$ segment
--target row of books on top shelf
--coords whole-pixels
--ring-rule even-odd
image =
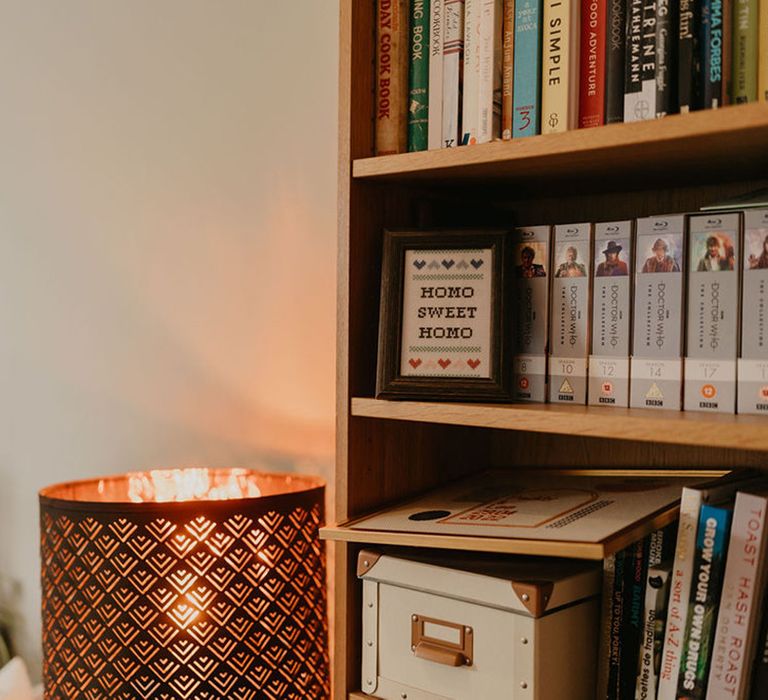
[[[768,514],[768,481],[763,477],[733,473],[727,477],[697,486],[683,488],[679,522],[659,531],[604,560],[601,649],[597,697],[601,700],[764,700],[768,695],[768,542],[765,519]]]
[[[515,229],[515,348],[513,390],[515,400],[575,404],[761,414],[768,412],[768,208],[739,211],[654,217],[605,223],[526,227]]]
[[[768,0],[509,0],[377,0],[376,155],[456,146],[592,127],[615,122],[641,121],[680,112],[768,98]]]

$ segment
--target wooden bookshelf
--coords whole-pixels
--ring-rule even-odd
[[[392,546],[459,550],[505,554],[549,556],[594,560],[600,560],[658,529],[670,524],[677,518],[679,509],[675,507],[666,510],[628,530],[620,533],[605,541],[596,543],[584,542],[535,540],[453,535],[437,535],[353,529],[347,524],[323,528],[323,537],[331,541]]]
[[[431,540],[379,532],[350,535],[337,526],[450,480],[491,468],[514,469],[521,466],[596,467],[709,468],[768,467],[768,418],[577,407],[476,405],[421,401],[386,402],[373,400],[375,389],[382,229],[466,226],[505,226],[612,220],[695,210],[706,204],[768,185],[768,104],[750,104],[632,124],[621,124],[560,134],[444,150],[373,158],[374,2],[340,0],[339,166],[336,505],[326,536],[335,538],[334,700],[371,698],[360,693],[361,643],[361,587],[356,575],[356,552],[373,542],[404,548],[443,546]],[[452,549],[477,552],[491,545],[476,538],[455,538],[442,544]]]
[[[435,181],[500,180],[510,183],[542,177],[552,178],[568,174],[595,180],[619,176],[623,179],[638,171],[643,178],[669,179],[685,177],[699,179],[702,174],[710,176],[713,171],[744,179],[750,177],[764,177],[768,150],[768,103],[753,103],[641,122],[613,124],[601,127],[507,141],[497,141],[481,145],[357,159],[353,164],[354,179],[393,182]]]
[[[768,419],[756,416],[716,415],[691,412],[654,411],[642,409],[623,409],[587,406],[565,406],[553,404],[524,404],[502,405],[442,403],[417,401],[388,401],[363,398],[352,398],[351,412],[353,416],[465,426],[600,438],[717,448],[722,446],[722,435],[726,432],[730,444],[737,444],[741,450],[768,451]]]

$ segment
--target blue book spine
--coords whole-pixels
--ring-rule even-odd
[[[694,700],[704,700],[715,633],[715,626],[725,566],[732,509],[707,505],[701,506],[696,542],[693,576],[691,587],[688,618],[684,640],[678,688],[678,697]]]
[[[542,2],[542,0],[517,0],[515,11],[514,72],[513,103],[513,138],[536,135],[540,133],[541,83]]]
[[[702,90],[705,109],[717,108],[723,105],[722,92],[722,84],[723,34],[723,0],[702,0],[701,9],[700,41]]]

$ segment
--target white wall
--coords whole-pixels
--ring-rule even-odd
[[[128,469],[187,464],[228,464],[325,470],[332,461],[338,0],[65,0],[2,0],[0,7],[0,575],[23,583],[17,604],[23,654],[35,665],[39,660],[37,489],[53,482]]]

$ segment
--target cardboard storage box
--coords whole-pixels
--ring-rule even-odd
[[[593,562],[527,557],[485,557],[441,559],[407,558],[366,550],[360,552],[357,571],[363,583],[362,624],[362,691],[383,700],[594,700],[597,653],[601,567]]]

